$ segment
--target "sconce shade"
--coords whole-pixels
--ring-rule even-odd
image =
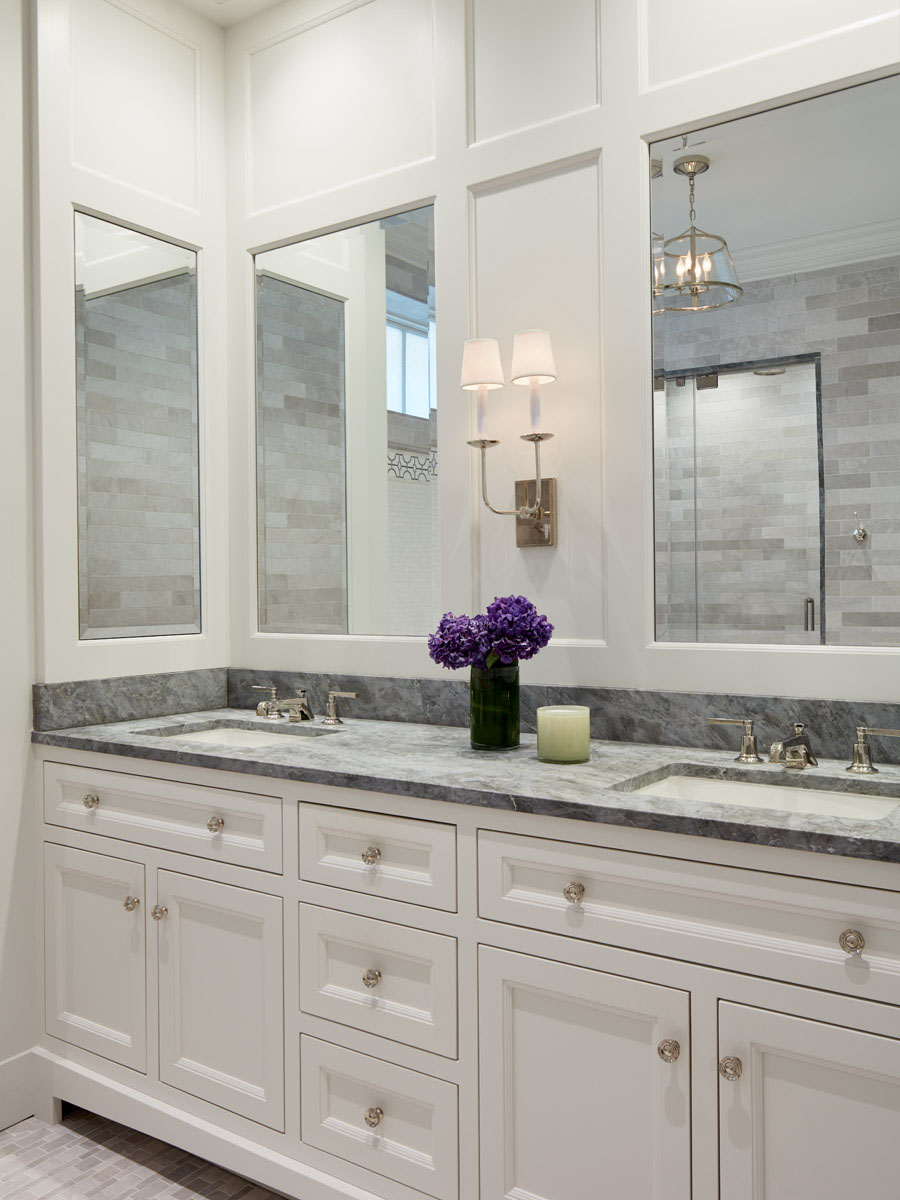
[[[544,384],[554,381],[557,377],[549,333],[544,330],[525,330],[515,332],[511,376],[511,381],[516,384],[527,385],[534,379],[539,384]]]
[[[504,379],[497,340],[490,338],[477,338],[468,340],[464,343],[460,387],[465,390],[496,389],[504,386]]]

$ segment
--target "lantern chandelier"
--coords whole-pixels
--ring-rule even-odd
[[[700,312],[722,307],[741,298],[743,292],[725,238],[700,229],[696,224],[695,199],[695,177],[709,170],[710,162],[706,156],[691,154],[677,159],[673,165],[674,172],[689,179],[689,226],[683,233],[665,240],[654,234],[652,241],[653,273],[653,312],[678,311]]]

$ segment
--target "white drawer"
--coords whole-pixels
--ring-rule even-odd
[[[873,999],[896,1002],[900,984],[900,894],[867,888],[481,830],[478,835],[479,911],[483,918],[785,980]],[[841,948],[841,934],[851,929],[865,937],[865,947],[860,956]],[[571,884],[585,890],[578,903],[566,898],[563,891]]]
[[[456,910],[456,830],[452,825],[346,809],[301,803],[299,818],[300,878],[310,882],[335,886],[382,897],[450,911]]]
[[[276,798],[46,761],[44,765],[44,812],[46,823],[238,865],[279,873],[282,869],[282,807],[280,798]]]
[[[307,904],[300,904],[299,930],[300,1010],[448,1057],[457,1056],[457,945],[453,938]]]
[[[454,1200],[458,1195],[458,1139],[457,1088],[452,1084],[303,1035],[300,1040],[301,1107],[301,1141],[441,1200]]]

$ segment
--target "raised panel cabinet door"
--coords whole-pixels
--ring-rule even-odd
[[[160,1080],[165,1083],[281,1132],[284,1128],[283,976],[283,918],[281,897],[159,870],[157,903],[151,911],[158,937]]]
[[[481,947],[479,965],[482,1200],[598,1200],[598,1196],[634,1200],[690,1200],[690,1131],[689,998],[685,992],[525,955]]]
[[[45,1013],[47,1033],[135,1070],[146,1072],[146,981],[144,871],[142,864],[48,843],[44,848],[45,900]]]
[[[849,1200],[895,1200],[898,1194],[897,1149],[900,1144],[900,1040],[724,1001],[719,1004],[719,1107],[721,1200]]]

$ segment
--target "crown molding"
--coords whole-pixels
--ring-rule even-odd
[[[866,225],[824,232],[740,249],[732,247],[732,254],[739,278],[742,283],[854,264],[900,254],[900,217]]]

